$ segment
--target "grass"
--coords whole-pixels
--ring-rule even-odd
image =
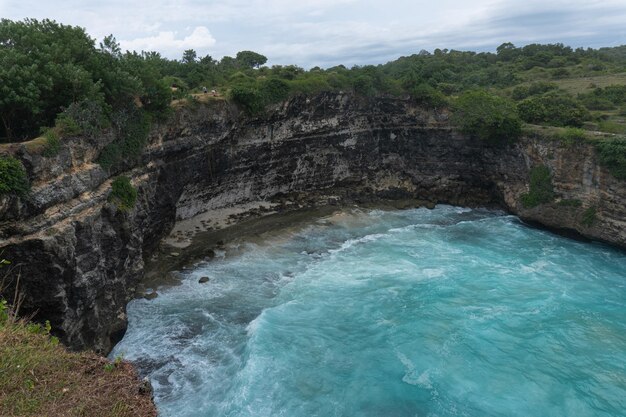
[[[612,85],[626,85],[626,73],[621,73],[617,74],[601,75],[594,76],[576,77],[561,79],[554,79],[550,81],[558,85],[558,87],[574,95],[591,92],[595,88],[603,88]]]
[[[133,368],[129,363],[122,361],[110,362],[106,359],[93,353],[70,353],[53,338],[40,326],[4,318],[0,325],[0,416],[62,416],[117,417],[156,416],[156,411],[149,392],[141,389],[141,384]]]
[[[609,133],[618,134],[622,134],[626,133],[626,124],[620,122],[615,120],[603,120],[598,123],[598,130]]]

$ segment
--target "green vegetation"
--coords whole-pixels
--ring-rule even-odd
[[[98,162],[102,167],[110,172],[114,172],[122,170],[131,166],[138,161],[147,142],[151,123],[151,118],[149,114],[133,107],[119,110],[115,115],[112,123],[116,133],[116,140],[106,146],[99,155]]]
[[[40,148],[47,157],[56,154],[64,137],[78,136],[95,139],[104,131],[113,133],[116,139],[103,150],[98,160],[108,172],[119,172],[139,162],[151,123],[166,119],[174,106],[195,106],[214,101],[229,99],[250,115],[261,114],[268,106],[299,94],[311,95],[326,92],[346,92],[363,97],[393,96],[406,98],[425,108],[438,109],[449,107],[454,111],[453,120],[462,131],[490,142],[501,143],[511,141],[521,134],[522,122],[528,123],[524,130],[540,125],[550,129],[560,127],[568,129],[558,139],[570,143],[595,137],[574,128],[626,136],[626,46],[595,49],[572,48],[559,43],[543,45],[533,44],[517,47],[510,43],[501,44],[494,53],[439,49],[424,51],[380,65],[317,67],[306,70],[295,65],[266,66],[267,57],[252,51],[245,51],[217,60],[208,55],[201,57],[192,49],[184,51],[180,60],[167,59],[155,52],[123,52],[113,36],[108,36],[98,45],[82,28],[63,25],[50,20],[27,19],[22,21],[1,19],[0,27],[0,140],[13,142],[31,139],[44,127],[58,135],[38,139],[30,146]]]
[[[536,124],[546,124],[554,126],[570,126],[581,127],[586,120],[590,119],[590,113],[583,105],[577,102],[575,98],[566,94],[550,92],[543,95],[525,99],[518,104],[520,116],[525,122]]]
[[[0,415],[7,416],[59,415],[116,417],[155,416],[156,412],[147,391],[142,392],[141,383],[130,364],[123,362],[110,363],[104,358],[93,353],[71,353],[59,344],[57,339],[49,334],[51,329],[49,322],[44,326],[15,319],[5,300],[0,300],[0,377],[2,388],[0,392]],[[104,369],[110,365],[110,372]]]
[[[54,129],[46,129],[43,135],[45,139],[45,146],[42,154],[46,157],[52,157],[57,156],[61,148],[61,144],[59,136]]]
[[[522,205],[526,208],[532,208],[542,204],[548,203],[554,201],[554,194],[550,171],[548,167],[541,165],[531,169],[530,174],[530,189],[529,193],[523,194],[521,198]]]
[[[113,202],[121,211],[127,211],[132,209],[135,205],[137,197],[137,191],[131,183],[129,178],[124,176],[119,176],[113,180],[111,187],[113,188],[109,197],[109,201]]]
[[[499,142],[512,141],[518,138],[521,133],[521,123],[514,105],[509,101],[501,97],[496,96],[484,91],[475,90],[467,92],[461,95],[455,104],[455,114],[454,121],[459,127],[462,132],[476,136],[485,141]]]
[[[562,199],[564,200],[560,200],[558,203],[559,206],[568,207],[579,207],[583,204],[582,203],[580,200],[576,199]]]
[[[560,131],[555,134],[555,139],[560,140],[568,144],[572,144],[578,142],[584,141],[586,139],[587,135],[586,131],[579,128],[569,127]]]
[[[616,178],[626,180],[626,138],[617,138],[613,139],[604,139],[596,142],[596,148],[598,152],[600,165],[604,166]]]
[[[21,196],[27,194],[30,188],[29,182],[24,168],[18,160],[12,157],[0,156],[0,195],[9,193]]]
[[[584,211],[582,215],[581,224],[587,227],[591,227],[595,222],[597,218],[597,211],[595,207],[591,206]]]

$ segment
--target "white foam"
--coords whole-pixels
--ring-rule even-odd
[[[402,381],[410,385],[418,386],[422,388],[428,389],[432,389],[432,384],[430,378],[430,370],[426,370],[420,373],[418,373],[414,364],[407,356],[400,352],[396,352],[397,357],[401,361],[405,368],[405,374],[402,379]]]
[[[345,251],[358,244],[363,243],[372,242],[390,235],[386,234],[376,233],[378,234],[374,234],[366,235],[360,238],[354,239],[350,239],[346,241],[337,249],[333,249],[329,250],[329,253],[337,253]]]

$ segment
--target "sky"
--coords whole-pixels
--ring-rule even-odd
[[[318,66],[325,68],[340,64],[348,66],[382,63],[424,50],[445,49],[492,51],[503,42],[512,42],[519,47],[529,43],[563,43],[575,47],[600,47],[626,44],[626,0],[318,0],[0,0],[0,17],[16,20],[27,18],[50,18],[62,23],[84,27],[90,35],[98,41],[108,34],[113,34],[125,50],[154,50],[169,58],[181,59],[184,49],[194,49],[199,56],[210,55],[217,60],[226,55],[233,56],[240,50],[252,50],[268,57],[268,64],[294,64],[307,68]]]

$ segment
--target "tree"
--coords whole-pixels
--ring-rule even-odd
[[[9,139],[26,138],[38,132],[40,126],[52,123],[57,113],[72,102],[98,92],[99,87],[91,75],[95,54],[94,42],[81,28],[62,25],[50,20],[38,21],[30,18],[17,23],[3,18],[0,22],[0,116],[4,133]]]
[[[252,51],[241,51],[237,53],[235,60],[240,67],[249,68],[257,68],[266,63],[268,59],[262,55]]]
[[[473,90],[462,94],[457,100],[454,107],[455,111],[453,118],[454,123],[459,127],[462,132],[475,136],[483,140],[493,142],[499,142],[512,141],[518,138],[521,133],[521,123],[514,104],[507,99],[494,95],[482,90]]]
[[[185,64],[189,64],[196,63],[197,55],[194,49],[188,49],[183,52],[182,63]]]

